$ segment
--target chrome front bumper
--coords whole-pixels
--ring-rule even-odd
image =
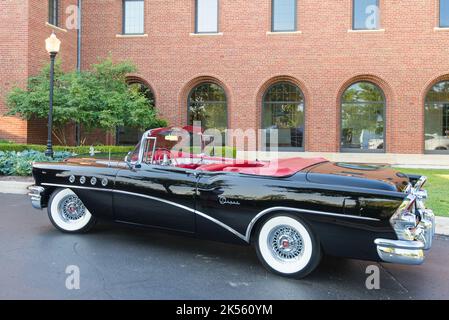
[[[433,239],[435,232],[435,216],[431,209],[420,209],[419,212],[421,216],[421,220],[414,231],[415,236],[415,240],[402,240],[380,239],[376,239],[375,243],[377,246],[377,252],[379,256],[383,261],[393,263],[415,265],[423,264],[425,256],[424,251],[431,248]]]
[[[42,193],[43,193],[45,189],[43,187],[35,186],[31,186],[29,187],[28,188],[29,191],[28,196],[30,197],[33,208],[37,209],[41,209],[43,208],[42,203]]]

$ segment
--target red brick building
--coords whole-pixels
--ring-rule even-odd
[[[53,30],[62,41],[62,59],[65,69],[76,68],[78,60],[83,70],[109,54],[117,61],[131,59],[138,67],[138,74],[130,75],[130,79],[145,84],[153,93],[156,107],[164,118],[174,125],[189,124],[199,100],[206,111],[209,126],[224,128],[279,129],[279,143],[284,150],[295,151],[341,153],[373,152],[391,154],[449,153],[449,32],[449,0],[420,0],[398,1],[374,0],[265,0],[243,1],[215,0],[60,0],[2,0],[0,4],[0,112],[5,112],[4,95],[12,86],[24,84],[27,77],[36,73],[48,60],[43,41]],[[0,120],[0,138],[23,142],[45,142],[45,121],[24,121],[3,116]],[[80,5],[81,29],[70,29],[71,5]],[[57,3],[57,21],[49,8]]]

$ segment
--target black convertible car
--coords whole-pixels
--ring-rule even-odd
[[[430,249],[434,232],[434,214],[423,205],[428,194],[422,188],[426,180],[424,176],[408,176],[385,166],[328,162],[322,158],[294,158],[271,161],[239,161],[231,158],[208,156],[169,149],[178,140],[175,128],[161,128],[146,132],[136,149],[122,161],[105,158],[72,158],[60,163],[34,163],[32,172],[36,182],[29,190],[33,207],[40,209],[47,207],[50,220],[55,227],[64,232],[87,232],[99,218],[127,224],[177,231],[207,239],[253,245],[263,265],[275,273],[298,278],[304,277],[316,268],[323,254],[360,259],[408,264],[421,264],[424,259],[424,251]]]

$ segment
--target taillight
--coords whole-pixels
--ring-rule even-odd
[[[425,176],[421,176],[417,181],[414,186],[415,191],[417,191],[421,190],[424,185],[427,181],[427,177]]]
[[[416,196],[409,194],[391,218],[390,222],[399,240],[415,240],[415,235],[414,231],[419,219],[416,213]]]

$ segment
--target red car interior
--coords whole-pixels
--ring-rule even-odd
[[[240,161],[233,159],[214,157],[203,157],[199,155],[185,153],[181,152],[173,153],[166,149],[157,149],[153,160],[160,161],[164,159],[164,155],[167,155],[167,158],[173,160],[173,166],[180,168],[211,172],[232,172],[246,174],[268,176],[283,177],[292,175],[306,168],[319,163],[327,162],[326,158],[302,158],[298,157],[294,158],[282,159],[270,161]],[[181,159],[190,159],[193,161],[198,160],[198,163],[178,163],[176,162]],[[207,164],[202,164],[202,161],[207,161]],[[151,158],[151,152],[147,155]]]
[[[221,171],[226,172],[233,172],[247,174],[270,176],[288,176],[293,174],[306,168],[322,162],[327,162],[327,160],[323,158],[301,158],[297,157],[297,158],[282,159],[269,162],[250,162],[252,161],[238,162],[234,161],[230,162],[202,165],[196,168],[196,170],[204,171],[217,172]]]

